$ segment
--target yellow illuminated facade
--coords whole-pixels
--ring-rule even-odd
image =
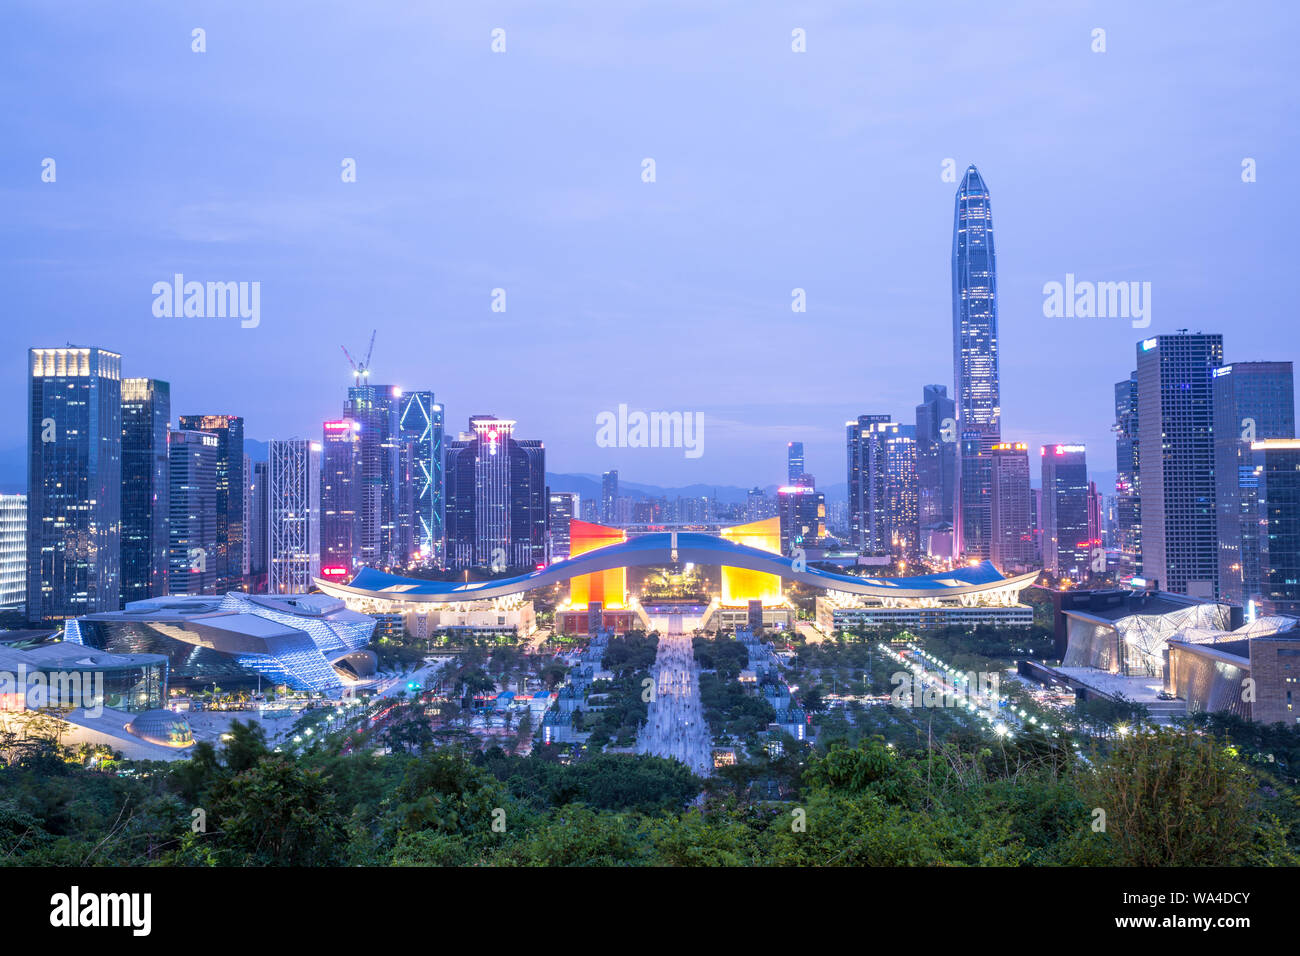
[[[784,603],[780,576],[762,572],[724,566],[721,570],[722,586],[721,605],[726,606],[744,606],[751,600],[761,600],[765,606]],[[774,517],[720,530],[721,536],[728,541],[780,555],[780,517]]]
[[[576,608],[585,608],[590,602],[600,602],[605,609],[622,609],[626,607],[626,568],[620,568],[576,576],[570,580],[570,604]],[[598,549],[626,541],[626,534],[623,530],[573,519],[570,523],[570,558]]]

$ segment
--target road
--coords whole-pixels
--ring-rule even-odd
[[[701,777],[710,775],[713,769],[711,736],[703,715],[699,692],[698,667],[694,659],[691,638],[681,633],[672,633],[660,637],[653,672],[655,683],[654,697],[649,703],[647,720],[638,733],[636,752],[678,759]]]

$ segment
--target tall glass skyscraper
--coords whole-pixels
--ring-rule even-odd
[[[926,385],[923,389],[923,401],[916,409],[917,468],[918,482],[918,518],[921,529],[929,529],[952,524],[955,493],[955,463],[957,447],[955,425],[956,414],[954,401],[947,395],[947,387],[940,385]]]
[[[1092,549],[1100,546],[1100,540],[1092,541],[1089,518],[1090,489],[1087,474],[1085,446],[1056,444],[1041,447],[1041,464],[1043,556],[1045,569],[1078,583],[1089,575]]]
[[[806,472],[804,452],[804,446],[802,442],[792,442],[788,442],[787,453],[787,478],[790,485],[798,484],[801,477]]]
[[[1028,569],[1035,562],[1035,543],[1033,531],[1032,497],[1027,443],[998,443],[991,448],[992,494],[992,535],[990,545],[990,560],[1004,573]]]
[[[514,421],[479,414],[470,419],[470,430],[448,445],[446,464],[447,486],[447,554],[449,567],[460,568],[491,566],[499,559],[512,568],[544,566],[546,559],[549,498],[545,484],[544,446],[541,441],[513,438]]]
[[[1214,412],[1215,480],[1218,537],[1220,598],[1242,606],[1249,600],[1258,598],[1261,588],[1258,454],[1252,449],[1252,443],[1273,439],[1295,438],[1295,412],[1292,363],[1283,361],[1257,362],[1238,362],[1215,369],[1212,382]]]
[[[1115,384],[1116,483],[1115,512],[1115,547],[1119,554],[1119,575],[1123,578],[1141,574],[1141,512],[1138,476],[1139,449],[1138,440],[1138,399],[1137,374],[1133,371],[1128,379]]]
[[[1211,599],[1216,596],[1219,569],[1216,512],[1213,394],[1213,370],[1223,365],[1222,335],[1181,332],[1150,337],[1137,344],[1139,483],[1141,499],[1142,545],[1142,576],[1167,591]]]
[[[170,483],[168,442],[170,429],[170,388],[168,382],[144,378],[122,379],[122,434],[121,531],[122,603],[168,595]]]
[[[217,594],[218,508],[219,437],[212,433],[190,430],[175,430],[169,435],[169,593],[176,595]]]
[[[321,444],[301,439],[272,440],[268,447],[267,475],[268,573],[268,594],[294,594],[307,593],[320,573],[320,464]]]
[[[444,408],[436,403],[433,391],[412,391],[401,396],[399,425],[404,441],[410,445],[409,469],[411,486],[408,492],[411,508],[412,553],[408,559],[418,556],[421,561],[442,565],[444,542]]]
[[[321,576],[328,579],[349,580],[359,564],[362,481],[359,424],[348,419],[323,422],[322,464],[320,493],[321,501]]]
[[[398,523],[401,493],[399,482],[402,461],[399,418],[402,390],[394,386],[365,384],[349,387],[344,417],[360,424],[362,479],[360,556],[362,564],[373,567],[386,567],[399,563],[399,544]]]
[[[846,422],[847,496],[850,542],[865,553],[888,554],[890,541],[887,505],[886,437],[897,430],[889,415],[871,414]]]
[[[1253,443],[1258,480],[1258,512],[1260,561],[1258,597],[1250,596],[1251,600],[1258,600],[1260,612],[1268,614],[1300,615],[1300,441],[1293,439],[1274,439]]]
[[[975,166],[969,166],[956,194],[952,254],[953,331],[956,425],[961,438],[958,451],[954,527],[958,551],[969,558],[987,558],[990,552],[991,524],[991,448],[1000,441],[1000,400],[997,317],[996,260],[989,190]]]
[[[28,457],[27,619],[49,623],[84,614],[120,609],[120,550],[122,458],[121,355],[98,348],[30,348],[29,352]]]
[[[26,572],[27,564],[26,541],[27,501],[25,494],[0,494],[0,610],[19,611],[24,610],[26,598]]]
[[[217,538],[215,559],[216,589],[218,593],[243,589],[244,514],[243,510],[244,422],[240,416],[217,414],[213,415],[182,415],[178,420],[180,429],[206,432],[217,436],[216,517]]]

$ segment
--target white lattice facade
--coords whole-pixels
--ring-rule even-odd
[[[306,440],[271,441],[268,453],[268,591],[273,594],[307,593],[320,570],[320,445]]]

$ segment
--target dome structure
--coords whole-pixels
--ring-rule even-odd
[[[183,748],[193,745],[194,741],[192,729],[184,716],[165,709],[157,709],[143,712],[139,714],[127,724],[126,730],[133,735],[147,742],[158,745],[176,748]]]

